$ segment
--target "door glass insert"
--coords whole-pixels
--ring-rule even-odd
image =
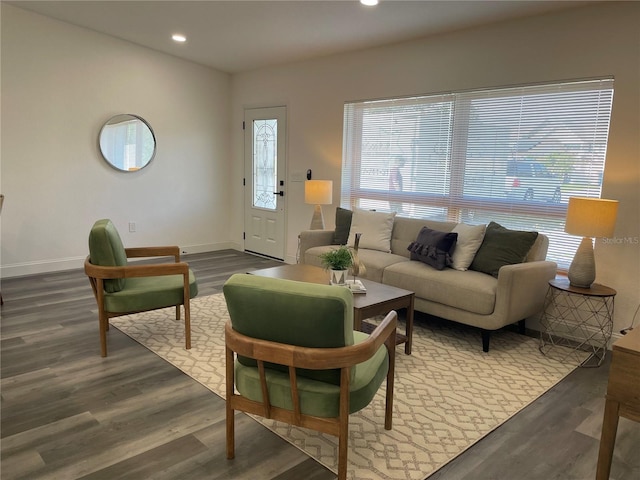
[[[277,119],[253,120],[253,207],[275,210],[276,208],[277,195],[273,194],[277,191]]]

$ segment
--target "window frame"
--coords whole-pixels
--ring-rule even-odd
[[[508,228],[534,230],[529,223],[532,219],[537,230],[550,236],[549,259],[558,263],[560,270],[567,269],[580,239],[564,233],[563,228],[569,196],[600,197],[605,166],[607,145],[613,98],[613,77],[505,87],[364,101],[346,102],[344,112],[343,161],[341,195],[341,207],[346,208],[373,208],[385,211],[393,211],[391,205],[401,203],[417,210],[444,209],[430,218],[437,220],[470,223],[467,219],[469,211],[496,212],[496,221]],[[588,117],[585,123],[594,130],[592,142],[585,141],[576,147],[577,157],[572,159],[571,169],[576,166],[594,176],[599,174],[599,183],[586,185],[581,193],[567,196],[556,203],[551,202],[514,200],[465,194],[465,175],[469,175],[470,144],[474,111],[473,100],[494,100],[498,105],[510,98],[519,99],[521,103],[552,100],[556,94],[561,100],[583,102],[586,108],[593,108],[596,118]],[[449,171],[442,174],[448,178],[443,193],[420,191],[392,191],[380,186],[379,178],[390,173],[391,163],[369,172],[370,183],[363,179],[365,150],[374,146],[365,143],[368,121],[364,116],[375,109],[393,118],[393,110],[409,106],[415,109],[438,104],[450,103],[451,119],[450,132],[441,136],[449,142],[443,148],[448,157],[445,163]],[[585,145],[596,151],[590,165],[582,159]],[[569,130],[571,116],[566,112],[561,112],[560,126],[565,121],[564,129]],[[414,212],[401,212],[397,215],[415,217]],[[392,139],[390,132],[394,127],[390,125],[385,134]],[[524,229],[518,220],[526,220]],[[583,114],[576,107],[576,117]],[[587,167],[592,164],[596,167],[593,171]],[[520,122],[527,123],[527,117],[523,117]],[[378,187],[373,186],[372,181],[377,181]],[[542,167],[534,163],[533,169]],[[547,110],[542,110],[542,115],[547,115]],[[554,112],[549,108],[549,117]],[[383,122],[377,127],[382,130]],[[551,230],[545,229],[545,222]]]

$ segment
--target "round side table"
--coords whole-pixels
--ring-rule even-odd
[[[612,334],[613,324],[614,298],[617,293],[614,289],[595,283],[589,288],[571,286],[568,279],[550,279],[543,314],[541,318],[542,329],[540,339],[540,351],[547,356],[558,358],[562,361],[571,360],[578,362],[582,367],[595,367],[600,366],[605,357],[608,344]]]

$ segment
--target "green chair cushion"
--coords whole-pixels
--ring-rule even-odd
[[[113,224],[108,218],[96,221],[90,232],[89,239],[90,262],[94,265],[103,266],[127,266],[127,258],[124,246],[117,230]],[[126,281],[123,279],[108,279],[104,281],[104,290],[109,293],[113,293],[122,290],[125,286]]]
[[[243,274],[235,274],[225,284],[223,289],[233,329],[246,336],[282,343],[306,347],[327,348],[348,346],[354,344],[353,319],[353,294],[346,288]],[[339,370],[308,370],[298,369],[298,375],[317,380],[339,385],[340,375]],[[256,366],[255,361],[241,356],[239,361],[246,366]],[[270,365],[271,368],[286,370],[283,366]]]
[[[350,385],[350,399],[349,406],[350,413],[358,412],[369,404],[387,375],[389,364],[386,348],[383,344],[370,359],[352,368],[352,377]],[[336,418],[339,413],[339,386],[303,377],[298,376],[298,387],[300,398],[301,412],[304,414],[328,418]],[[266,369],[266,375],[269,397],[271,405],[285,409],[293,410],[289,378],[288,373],[271,369]],[[262,396],[258,369],[236,361],[235,366],[235,380],[237,391],[243,396],[255,401],[262,402]],[[355,342],[359,343],[368,338],[367,334],[360,332],[354,332]]]
[[[128,278],[124,289],[112,293],[106,292],[104,302],[106,311],[113,313],[123,313],[150,310],[178,305],[183,303],[183,275],[167,275],[165,276],[141,277]],[[198,292],[195,276],[191,270],[189,272],[190,298],[194,298]]]

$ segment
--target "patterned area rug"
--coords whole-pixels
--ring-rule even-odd
[[[578,365],[565,365],[539,353],[537,339],[505,331],[498,331],[492,335],[490,352],[482,353],[479,331],[449,322],[416,322],[412,355],[406,356],[401,345],[397,350],[393,430],[384,431],[384,385],[368,407],[350,417],[349,460],[348,477],[355,480],[400,479],[404,480],[423,479],[454,458],[529,404],[561,380]],[[176,321],[174,308],[114,318],[110,323],[223,398],[225,390],[224,342],[223,326],[228,316],[222,293],[194,299],[192,303],[192,350],[184,350],[183,321]],[[332,470],[337,471],[337,438],[257,417],[258,421]]]

